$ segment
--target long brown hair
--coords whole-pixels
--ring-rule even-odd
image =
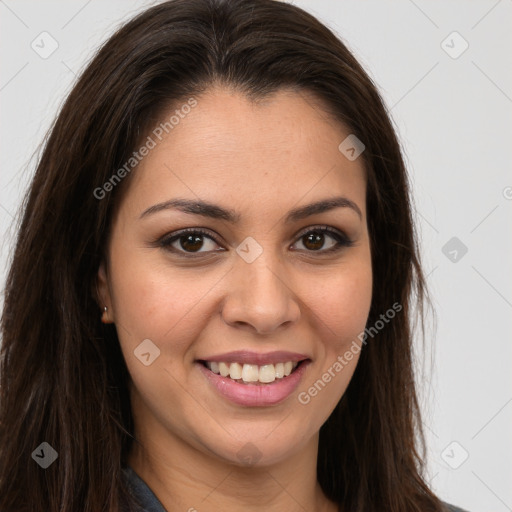
[[[320,432],[317,477],[327,497],[353,511],[385,510],[389,512],[440,511],[442,505],[429,489],[423,477],[424,446],[412,364],[412,330],[410,319],[415,305],[422,315],[425,291],[413,222],[407,173],[394,129],[375,85],[343,43],[313,16],[290,4],[269,0],[172,0],[147,9],[116,32],[97,53],[75,84],[50,132],[22,208],[21,220],[5,290],[0,368],[0,508],[1,512],[118,511],[126,493],[120,472],[134,437],[127,383],[129,378],[114,326],[102,324],[94,290],[98,268],[103,257],[114,211],[122,196],[122,187],[113,187],[99,200],[96,193],[129,158],[150,125],[170,102],[201,95],[214,83],[226,84],[256,99],[285,87],[311,92],[367,146],[363,154],[367,177],[367,207],[373,271],[373,298],[367,325],[372,325],[397,301],[404,310],[366,344],[349,387]],[[57,461],[45,470],[33,461],[32,452],[45,441],[59,453]]]

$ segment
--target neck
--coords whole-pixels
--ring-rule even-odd
[[[226,512],[253,512],[265,510],[265,512],[304,512],[304,510],[319,512],[338,512],[338,507],[325,496],[317,482],[316,467],[318,448],[318,434],[298,453],[291,455],[288,459],[265,467],[247,466],[241,467],[183,442],[177,437],[167,431],[165,436],[151,428],[138,433],[138,442],[134,443],[127,462],[153,491],[168,512],[198,510],[205,512],[222,510]],[[162,426],[153,425],[157,430]]]

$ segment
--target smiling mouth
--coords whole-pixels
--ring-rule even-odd
[[[284,379],[296,371],[299,366],[310,360],[306,359],[301,361],[289,361],[272,364],[261,365],[249,364],[244,364],[233,362],[231,363],[207,361],[198,361],[204,366],[213,373],[242,384],[263,385],[269,384]]]

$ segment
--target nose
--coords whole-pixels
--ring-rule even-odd
[[[254,262],[248,263],[241,258],[237,256],[234,266],[228,277],[228,285],[222,311],[223,320],[230,326],[251,330],[261,334],[270,334],[285,325],[289,326],[297,322],[300,317],[299,301],[291,285],[289,277],[277,255],[273,257],[270,250],[265,250]]]

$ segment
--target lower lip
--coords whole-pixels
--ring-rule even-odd
[[[311,361],[304,361],[289,376],[276,380],[272,383],[255,385],[251,384],[241,384],[231,379],[212,372],[201,363],[197,363],[200,369],[207,379],[223,397],[236,404],[246,406],[268,406],[277,404],[287,398],[292,394],[299,384],[307,367]]]

